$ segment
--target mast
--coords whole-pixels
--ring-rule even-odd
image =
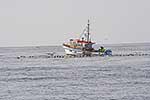
[[[90,42],[90,21],[88,19],[88,22],[87,26],[88,24],[87,30],[88,34],[87,41]]]

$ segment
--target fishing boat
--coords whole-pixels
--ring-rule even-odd
[[[96,52],[92,46],[92,45],[96,43],[94,41],[93,43],[91,39],[90,28],[90,22],[88,19],[88,23],[86,27],[83,31],[83,33],[81,33],[80,37],[77,39],[70,39],[69,42],[65,43],[63,43],[63,48],[65,49],[65,53],[68,55],[90,55],[94,52]]]

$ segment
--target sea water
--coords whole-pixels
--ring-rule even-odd
[[[65,52],[61,46],[37,46],[35,47],[1,47],[0,50],[0,100],[150,100],[150,56],[127,56],[97,57],[75,58],[47,58],[48,53],[54,52],[59,54],[63,54]],[[141,53],[150,54],[150,44],[128,44],[110,45],[106,45],[106,48],[112,49],[114,54],[137,53]],[[23,58],[17,59],[18,56],[22,56]],[[29,58],[30,55],[33,58]]]

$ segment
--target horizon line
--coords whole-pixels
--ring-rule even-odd
[[[0,46],[0,48],[14,48],[18,47],[22,48],[23,47],[42,47],[55,46],[62,46],[57,44],[53,45],[52,44],[50,45],[31,45],[17,46]],[[150,44],[150,42],[124,42],[120,43],[101,43],[102,46],[103,45],[114,45],[127,44]],[[99,45],[100,45],[100,43],[95,43]]]

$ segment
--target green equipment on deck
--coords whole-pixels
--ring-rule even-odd
[[[105,51],[106,51],[104,47],[102,45],[99,50],[99,55],[101,55],[99,56],[104,55]]]

